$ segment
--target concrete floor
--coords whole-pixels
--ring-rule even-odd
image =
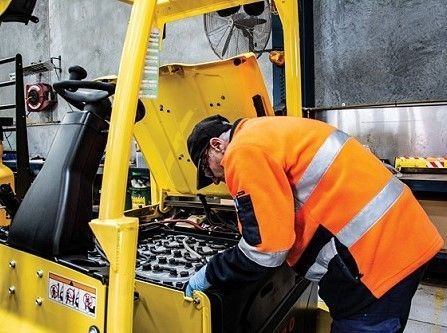
[[[418,289],[413,299],[409,320],[406,328],[405,333],[419,333],[423,332],[432,333],[447,333],[447,288],[443,287],[429,286],[430,285],[421,284]]]
[[[447,288],[443,287],[439,287],[421,284],[418,289],[413,299],[408,323],[405,330],[405,333],[447,333]],[[317,333],[323,333],[330,332],[331,319],[326,309],[327,309],[324,303],[320,303],[317,322]]]

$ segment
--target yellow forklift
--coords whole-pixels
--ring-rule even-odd
[[[255,117],[260,114],[274,116],[255,55],[250,53],[219,61],[195,65],[171,64],[152,72],[154,47],[159,41],[158,33],[166,23],[205,13],[248,4],[254,1],[196,0],[137,0],[125,2],[132,6],[117,82],[87,81],[85,70],[76,66],[69,69],[71,79],[54,84],[55,91],[78,110],[66,114],[56,135],[45,163],[14,215],[10,226],[0,228],[0,332],[137,332],[312,332],[315,328],[316,288],[284,265],[256,283],[232,290],[214,290],[193,293],[193,297],[186,297],[184,291],[189,278],[215,254],[237,245],[240,238],[234,206],[224,185],[210,186],[200,191],[196,190],[195,168],[187,152],[186,139],[195,123],[209,115],[219,113],[233,121],[241,117]],[[274,4],[283,25],[286,81],[287,112],[289,116],[301,116],[299,44],[297,1],[281,0]],[[132,136],[136,139],[150,169],[152,205],[124,212]],[[106,150],[98,218],[92,218],[92,185]],[[0,0],[0,16],[8,10],[12,0]],[[157,89],[156,95],[140,94],[142,86]]]

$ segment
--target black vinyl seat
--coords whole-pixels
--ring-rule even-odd
[[[94,112],[88,112],[75,111],[66,114],[55,137],[44,165],[25,196],[13,220],[9,231],[8,242],[11,246],[47,257],[84,253],[93,246],[93,235],[88,225],[92,217],[92,191],[94,179],[106,146],[108,123]]]

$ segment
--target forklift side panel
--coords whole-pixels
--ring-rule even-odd
[[[107,288],[98,280],[54,262],[0,244],[0,266],[3,272],[0,276],[0,317],[2,321],[0,325],[0,332],[16,332],[39,333],[61,332],[70,333],[88,332],[91,326],[96,326],[100,332],[104,332],[105,322],[106,294]]]

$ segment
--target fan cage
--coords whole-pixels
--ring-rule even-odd
[[[213,51],[220,59],[224,59],[248,52],[254,52],[259,57],[268,44],[271,32],[271,16],[270,5],[268,1],[262,1],[251,4],[242,6],[238,6],[214,12],[208,13],[204,15],[204,28],[210,46]]]

